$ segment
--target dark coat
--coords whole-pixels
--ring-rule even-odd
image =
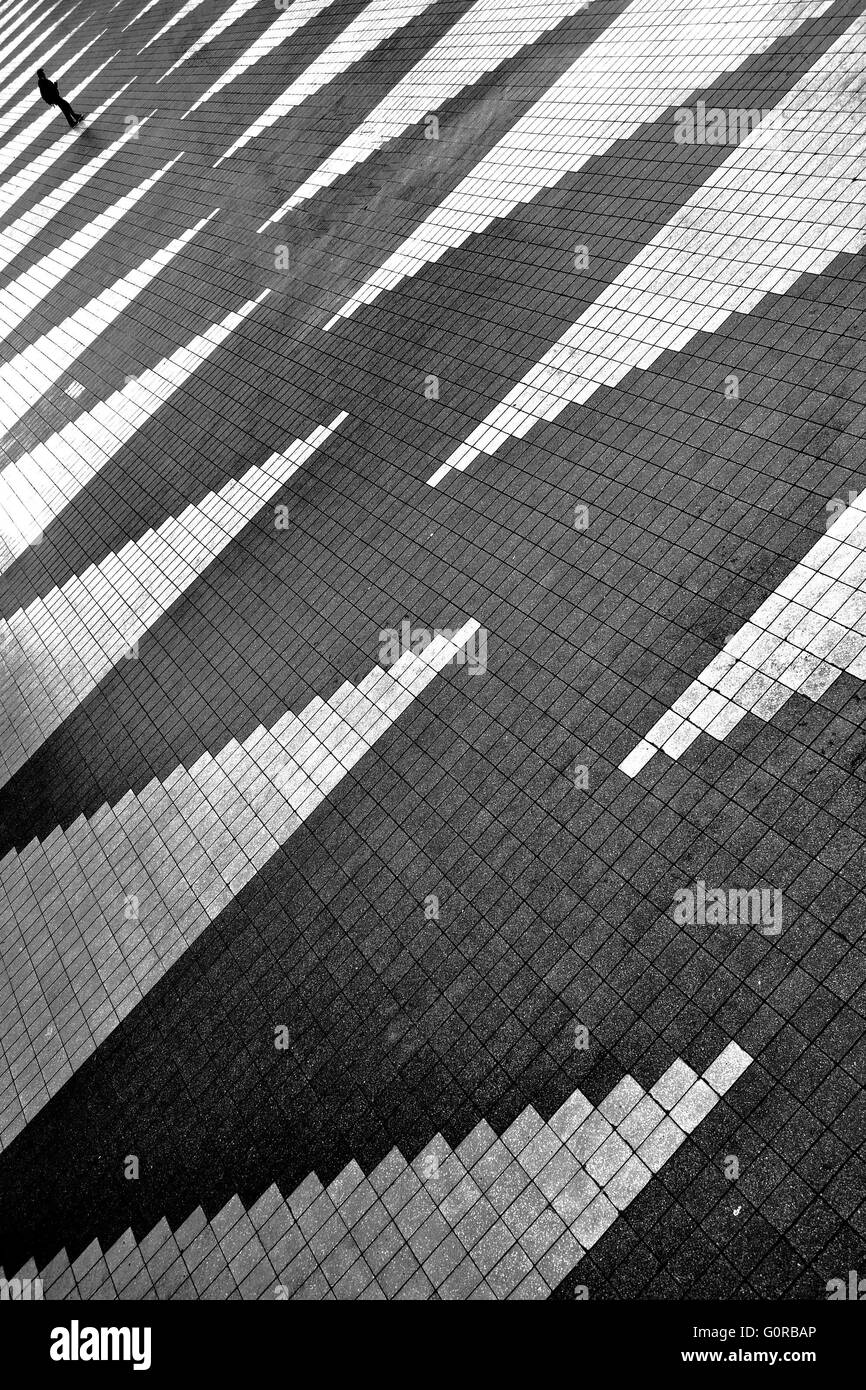
[[[46,78],[40,78],[38,83],[40,93],[44,101],[51,105],[57,104],[59,100],[59,92],[57,84]]]

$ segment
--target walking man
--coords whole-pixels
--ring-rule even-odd
[[[57,84],[49,79],[46,75],[44,69],[38,69],[37,74],[39,90],[43,99],[47,104],[59,106],[70,127],[74,127],[84,119],[83,115],[75,113],[67,101],[61,97]]]

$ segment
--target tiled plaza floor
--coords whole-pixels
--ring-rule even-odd
[[[46,1298],[825,1299],[828,1281],[866,1267],[863,1164],[866,605],[866,95],[866,16],[861,0],[549,0],[290,0],[87,0],[75,7],[6,0],[0,22],[0,1272],[42,1279]],[[35,89],[40,64],[87,119],[73,131]]]

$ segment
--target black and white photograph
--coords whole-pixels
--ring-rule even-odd
[[[566,1302],[568,1335],[641,1376],[695,1361],[821,1365],[824,1322],[862,1346],[866,1292],[866,964],[866,0],[7,0],[0,4],[0,1329],[50,1381],[108,1361],[161,1376],[195,1368],[183,1329],[295,1338],[293,1310],[162,1310],[167,1303]],[[671,1336],[663,1361],[629,1320]]]

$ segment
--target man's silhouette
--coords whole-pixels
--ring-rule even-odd
[[[61,97],[56,82],[51,81],[46,75],[44,69],[38,69],[37,74],[39,90],[43,99],[48,105],[58,105],[71,128],[75,126],[84,119],[83,115],[75,113],[67,101]]]

